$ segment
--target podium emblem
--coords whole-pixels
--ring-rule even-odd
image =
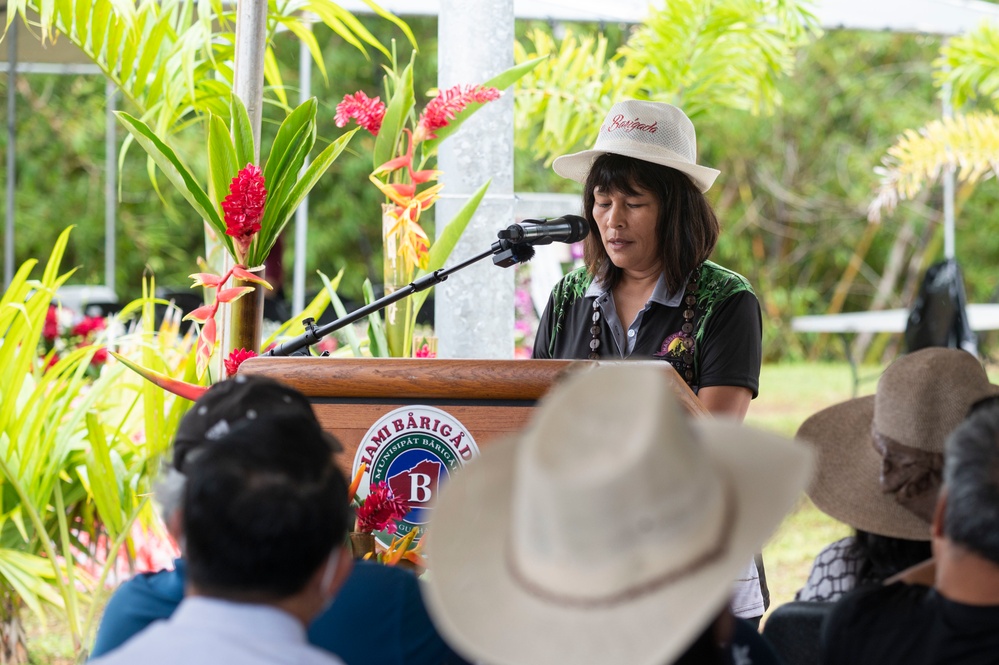
[[[371,483],[386,482],[397,498],[404,499],[410,510],[403,519],[397,523],[397,535],[404,536],[414,529],[419,529],[418,539],[429,520],[431,512],[429,505],[452,474],[479,455],[478,447],[468,430],[455,418],[443,410],[431,406],[413,405],[396,409],[384,415],[370,427],[357,449],[353,463],[354,475],[363,461],[368,466],[358,489],[358,497],[366,497]],[[375,534],[385,546],[391,538],[386,534]]]

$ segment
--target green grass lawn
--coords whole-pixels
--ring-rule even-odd
[[[746,422],[753,426],[791,436],[808,416],[826,407],[851,398],[854,383],[847,363],[810,363],[769,365],[762,369],[760,394],[750,407]],[[806,581],[814,556],[827,544],[849,534],[850,527],[823,514],[803,495],[796,510],[786,518],[763,550],[771,596],[771,609],[793,599],[795,593]],[[876,378],[881,370],[877,367],[863,367],[860,373],[862,380],[858,394],[872,394],[876,387]]]

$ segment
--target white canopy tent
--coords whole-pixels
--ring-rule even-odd
[[[975,27],[979,21],[988,18],[999,19],[999,6],[979,0],[815,0],[814,11],[824,29],[884,30],[947,35],[959,34]],[[652,2],[648,0],[617,0],[610,2],[603,0],[513,0],[515,18],[561,21],[608,22],[637,23],[643,20],[649,7],[669,1]],[[383,0],[379,3],[385,8],[400,15],[439,15],[440,0]],[[342,0],[341,5],[352,12],[365,13],[371,10],[360,0]]]

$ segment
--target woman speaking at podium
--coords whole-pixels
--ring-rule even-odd
[[[720,233],[717,218],[704,195],[720,172],[696,163],[696,137],[693,125],[681,110],[669,104],[629,100],[614,105],[602,123],[594,149],[559,157],[552,166],[558,175],[584,183],[583,212],[591,230],[584,242],[584,266],[568,274],[554,287],[539,326],[533,353],[534,358],[657,358],[670,363],[710,412],[744,419],[750,402],[758,393],[762,349],[762,321],[758,302],[747,279],[708,260]],[[761,560],[749,562],[743,575],[734,582],[732,609],[736,616],[758,623],[765,609],[767,593]]]
[[[568,274],[554,287],[541,321],[533,350],[533,358],[656,358],[670,363],[709,411],[742,419],[759,388],[762,328],[759,304],[747,279],[708,260],[719,234],[718,220],[704,195],[720,172],[696,163],[696,138],[693,124],[679,108],[663,103],[629,100],[615,104],[605,118],[593,149],[557,158],[552,166],[558,175],[584,183],[583,212],[591,230],[584,242],[584,266]]]

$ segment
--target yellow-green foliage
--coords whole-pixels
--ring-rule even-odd
[[[60,235],[40,279],[30,276],[38,261],[31,260],[22,265],[0,300],[0,517],[0,605],[14,612],[3,620],[17,622],[19,609],[25,607],[43,617],[47,606],[63,613],[76,650],[81,650],[95,622],[93,597],[104,589],[104,580],[123,544],[128,546],[133,524],[137,519],[148,525],[155,520],[149,504],[150,485],[181,414],[190,402],[170,398],[117,363],[106,364],[96,379],[89,379],[87,370],[100,345],[92,344],[69,351],[50,367],[39,355],[39,341],[53,295],[73,271],[60,274],[60,262],[70,234],[69,228]],[[147,298],[125,307],[123,318],[142,311],[141,323],[132,325],[135,331],[118,337],[119,350],[172,374],[183,373],[190,364],[185,345],[177,343],[175,317],[168,317],[159,334],[141,332],[151,329],[153,299]],[[99,554],[97,568],[106,561],[96,578],[77,562]],[[122,329],[118,321],[112,321],[109,330]],[[1,645],[9,654],[17,645]]]

